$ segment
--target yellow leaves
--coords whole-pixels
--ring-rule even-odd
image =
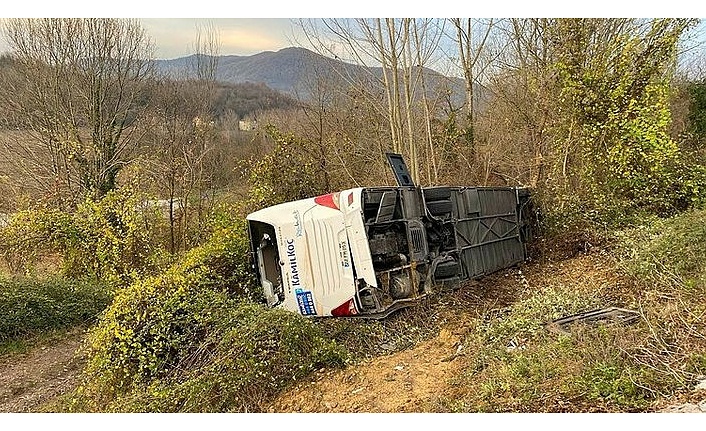
[[[130,339],[133,335],[134,334],[132,330],[132,329],[127,328],[117,325],[116,325],[112,327],[112,334],[115,338],[116,339],[122,341]]]

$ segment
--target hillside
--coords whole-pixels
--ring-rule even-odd
[[[624,282],[598,249],[562,260],[531,263],[520,270],[512,269],[487,278],[478,283],[445,294],[416,313],[403,313],[390,320],[390,331],[375,348],[379,353],[361,362],[342,369],[320,369],[285,390],[264,409],[271,413],[316,412],[322,413],[385,412],[451,412],[471,410],[554,412],[590,412],[615,411],[616,407],[609,402],[566,399],[555,384],[569,385],[572,376],[548,375],[543,383],[530,383],[543,390],[527,392],[519,399],[512,385],[523,385],[521,376],[516,376],[506,389],[488,393],[488,389],[495,384],[488,372],[499,365],[494,364],[484,371],[477,368],[478,352],[473,349],[473,337],[479,317],[504,316],[508,310],[521,306],[521,298],[528,289],[550,289],[559,286],[572,286],[584,290],[605,290],[609,286],[621,286]],[[0,382],[6,383],[6,390],[0,390],[0,412],[38,412],[61,411],[61,395],[70,393],[78,383],[80,371],[86,362],[79,345],[83,331],[72,331],[63,340],[53,339],[34,346],[24,353],[0,356]],[[706,411],[706,391],[688,385],[673,397],[660,397],[640,411],[694,412]],[[504,362],[513,363],[543,343],[538,340],[527,340],[516,348],[508,347]],[[584,328],[574,336],[579,340],[601,332],[601,328]],[[631,328],[606,328],[614,336],[622,338]]]
[[[268,51],[249,56],[226,55],[219,57],[216,79],[225,83],[237,84],[242,83],[261,83],[272,89],[303,99],[309,97],[316,80],[323,79],[341,83],[362,81],[370,83],[380,79],[382,75],[381,68],[359,66],[323,56],[304,48],[290,47],[274,52]],[[452,91],[457,102],[463,100],[463,80],[444,76],[430,69],[424,69],[429,92],[437,92],[448,86]],[[156,64],[159,71],[174,77],[193,77],[196,55],[168,60],[157,60]]]
[[[579,290],[605,290],[608,285],[622,290],[626,281],[619,276],[599,249],[561,260],[530,263],[521,269],[511,269],[489,277],[445,296],[428,309],[428,317],[440,326],[427,337],[408,348],[367,360],[357,366],[342,370],[322,371],[282,394],[269,407],[270,412],[346,413],[355,412],[379,413],[504,412],[608,412],[616,410],[614,403],[567,398],[558,385],[571,386],[568,376],[546,374],[543,381],[523,382],[539,376],[517,374],[497,376],[491,373],[492,366],[488,358],[479,358],[480,353],[473,344],[474,335],[478,330],[478,318],[507,318],[510,310],[521,307],[522,298],[528,290],[549,289],[567,285]],[[699,404],[706,413],[706,390],[690,391],[686,390],[672,398],[660,398],[640,411],[699,411]],[[520,371],[519,361],[548,341],[512,338],[506,348],[504,362],[516,368],[513,373]],[[574,342],[606,330],[618,338],[631,331],[628,327],[585,327],[572,328]],[[523,385],[534,386],[531,390],[518,394]],[[489,361],[485,369],[477,364],[481,360]],[[550,358],[544,358],[543,364],[550,363]]]
[[[478,110],[463,109],[460,82],[405,60],[404,78],[380,81],[381,69],[351,64],[298,48],[219,58],[208,75],[192,73],[205,56],[153,62],[148,38],[137,57],[100,51],[122,43],[121,32],[98,31],[96,25],[139,30],[137,22],[117,20],[47,19],[19,21],[17,48],[0,66],[0,190],[0,412],[134,413],[375,412],[513,413],[706,411],[706,126],[706,78],[675,75],[674,60],[694,21],[686,19],[580,19],[516,19],[490,28],[489,38],[514,41],[498,58],[494,42],[478,53],[491,62]],[[378,21],[377,25],[411,36],[421,21]],[[417,37],[400,37],[400,59],[412,60]],[[399,158],[405,162],[407,179],[420,187],[394,187]],[[445,44],[431,47],[430,58],[455,62]]]
[[[298,106],[298,102],[291,97],[278,91],[272,89],[261,83],[242,82],[237,84],[222,83],[217,86],[216,95],[214,102],[214,109],[216,117],[220,117],[229,112],[236,114],[240,119],[257,112],[278,109],[290,109]]]

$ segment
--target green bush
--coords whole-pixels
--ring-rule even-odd
[[[60,279],[41,280],[22,278],[0,280],[0,342],[32,336],[48,330],[64,329],[79,324],[93,322],[109,303],[112,297],[110,290],[101,283]]]
[[[121,290],[99,324],[90,334],[89,359],[83,384],[77,392],[72,409],[90,411],[258,411],[262,403],[284,387],[320,366],[342,364],[345,358],[344,351],[321,333],[312,322],[292,313],[268,309],[247,300],[253,278],[247,270],[247,240],[242,222],[235,227],[216,229],[211,241],[190,251],[184,258],[161,275],[140,280]]]
[[[539,184],[544,198],[542,207],[558,227],[586,222],[587,230],[606,225],[623,226],[629,223],[635,214],[647,213],[669,216],[699,204],[705,198],[706,178],[702,160],[692,157],[671,134],[672,116],[670,101],[673,73],[671,65],[678,49],[679,38],[696,23],[691,20],[667,19],[652,20],[646,25],[624,22],[625,26],[613,32],[609,38],[596,37],[608,23],[589,19],[554,20],[547,29],[555,37],[568,42],[554,46],[554,61],[551,67],[556,86],[554,113],[560,115],[550,129],[554,136],[546,153],[547,180]],[[587,47],[595,51],[596,56],[586,57]]]
[[[706,80],[702,79],[702,80],[687,84],[687,88],[690,98],[689,121],[689,128],[691,133],[692,133],[702,140],[706,137]]]
[[[48,209],[39,209],[35,210],[27,210],[18,212],[13,215],[8,225],[0,228],[0,254],[12,273],[18,274],[29,275],[33,273],[38,262],[43,258],[53,253],[60,253],[59,244],[62,238],[66,237],[72,223],[71,216],[58,210]]]
[[[46,208],[22,211],[14,215],[10,224],[0,230],[0,252],[13,272],[29,274],[44,256],[58,254],[62,257],[61,270],[64,275],[71,278],[91,277],[122,285],[133,279],[153,271],[166,259],[165,254],[154,237],[152,228],[156,222],[156,214],[140,208],[144,197],[127,188],[109,192],[101,201],[86,200],[72,213]]]
[[[177,275],[194,274],[199,274],[198,282],[204,287],[257,300],[260,290],[254,289],[255,279],[250,266],[250,251],[246,220],[242,218],[237,218],[230,214],[222,213],[220,217],[213,218],[210,229],[212,233],[210,238],[206,243],[189,251],[165,273]]]
[[[128,188],[108,192],[100,201],[85,200],[72,215],[72,225],[67,235],[62,238],[60,243],[64,256],[63,273],[71,277],[79,277],[86,275],[116,283],[125,284],[136,278],[149,273],[158,268],[163,255],[163,251],[153,237],[151,228],[156,222],[156,214],[141,210],[140,206],[145,198]]]
[[[310,321],[286,311],[265,309],[257,304],[225,299],[223,295],[202,293],[195,298],[196,302],[203,302],[201,310],[209,309],[209,320],[194,321],[189,325],[193,330],[189,337],[168,350],[173,355],[163,358],[152,356],[160,364],[153,369],[143,369],[144,375],[136,375],[130,388],[120,386],[129,376],[124,376],[118,386],[126,390],[114,393],[114,400],[102,407],[101,411],[192,412],[258,412],[279,392],[318,368],[343,364],[346,356],[342,349],[322,335]],[[93,375],[104,378],[103,370]]]
[[[312,145],[307,141],[290,134],[281,133],[273,127],[268,127],[266,134],[275,141],[275,148],[264,156],[251,162],[246,169],[247,177],[251,187],[249,206],[258,209],[288,201],[311,197],[330,192],[331,186],[328,173],[322,165],[322,157]]]

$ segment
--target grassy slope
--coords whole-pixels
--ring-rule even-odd
[[[465,344],[473,355],[460,379],[460,392],[445,407],[463,411],[643,411],[653,409],[668,397],[688,395],[698,376],[706,374],[706,226],[706,211],[692,211],[667,220],[653,220],[644,226],[620,233],[610,253],[603,251],[591,266],[583,269],[584,274],[564,274],[527,280],[515,303],[504,314],[489,312],[479,317],[473,330],[466,335]],[[557,335],[545,330],[542,325],[551,319],[577,312],[608,306],[626,307],[638,311],[642,318],[638,323],[627,327],[615,325],[596,327],[578,325],[569,335]]]

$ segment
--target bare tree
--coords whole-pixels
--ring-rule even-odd
[[[218,136],[215,125],[214,102],[216,91],[216,76],[220,43],[214,26],[199,27],[194,47],[195,53],[190,76],[173,76],[159,80],[154,87],[153,97],[155,102],[150,110],[150,127],[145,140],[149,146],[148,158],[151,172],[159,195],[165,200],[169,225],[169,250],[173,253],[186,249],[200,241],[204,231],[203,226],[206,220],[209,204],[213,203],[214,183],[219,173],[226,168],[218,158]]]
[[[434,176],[425,164],[424,155],[434,155],[431,120],[435,113],[434,103],[429,97],[426,68],[437,50],[443,27],[439,25],[440,20],[428,19],[410,19],[377,18],[373,19],[324,19],[322,29],[310,21],[301,23],[308,40],[314,50],[324,55],[349,62],[365,68],[340,67],[340,76],[355,95],[365,97],[365,102],[386,119],[388,131],[384,146],[395,152],[403,153],[409,158],[412,177],[418,181],[425,177],[430,182]],[[426,176],[421,174],[427,167]]]
[[[185,160],[191,176],[190,184],[195,194],[195,207],[197,214],[197,229],[194,230],[195,234],[194,242],[198,243],[202,239],[209,203],[212,204],[215,191],[213,185],[214,177],[222,166],[217,166],[214,158],[216,142],[214,104],[216,93],[216,77],[221,44],[217,28],[210,22],[197,28],[197,35],[194,47],[195,51],[196,87],[199,92],[199,102],[200,111],[198,117],[193,119],[194,133],[189,150],[184,152]]]
[[[18,126],[31,136],[29,143],[17,140],[6,147],[17,155],[14,159],[24,161],[23,170],[31,169],[34,177],[48,190],[57,185],[74,197],[86,194],[99,198],[115,187],[118,173],[131,159],[139,140],[137,122],[145,106],[142,89],[153,73],[151,43],[136,19],[62,19],[46,18],[42,19],[9,19],[4,21],[3,28],[14,62],[16,73],[2,88],[2,98],[22,120]]]
[[[475,118],[474,111],[476,103],[475,88],[480,82],[479,75],[497,58],[497,54],[489,56],[484,56],[491,34],[495,28],[497,21],[491,18],[487,20],[451,18],[451,22],[455,31],[455,36],[459,57],[458,61],[463,73],[465,84],[467,123],[470,128],[470,140],[474,139],[473,127]]]

